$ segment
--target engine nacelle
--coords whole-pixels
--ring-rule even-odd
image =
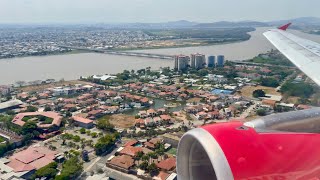
[[[205,126],[191,130],[182,137],[179,143],[177,155],[177,172],[179,180],[212,180],[216,179],[221,180],[237,179],[244,180],[255,180],[314,179],[320,178],[320,133],[320,108],[314,108],[314,109],[271,115],[247,123],[237,122],[221,123]]]

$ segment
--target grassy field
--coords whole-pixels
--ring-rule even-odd
[[[37,121],[39,121],[43,124],[51,124],[53,121],[53,119],[49,117],[43,116],[26,116],[22,118],[22,121],[27,122],[31,119],[36,118],[37,118]]]
[[[277,92],[276,88],[261,86],[247,86],[243,87],[240,91],[241,91],[241,94],[238,94],[246,97],[248,97],[252,98],[253,97],[252,95],[253,91],[260,89],[264,91],[265,91],[266,94],[279,95],[281,95],[281,93]]]
[[[117,115],[106,116],[99,119],[107,118],[111,124],[118,128],[127,128],[131,127],[135,125],[135,117],[133,116],[122,114],[115,114]]]
[[[84,85],[88,84],[92,84],[93,83],[77,80],[73,80],[69,81],[64,81],[47,84],[37,85],[25,86],[18,89],[25,92],[34,91],[40,91],[44,90],[48,88],[51,88],[61,86],[66,86],[78,84],[84,84]]]
[[[177,149],[175,148],[171,148],[167,153],[174,155],[178,154],[177,153]]]

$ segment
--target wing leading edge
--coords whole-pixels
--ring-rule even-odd
[[[316,43],[312,41],[301,38],[294,35],[285,31],[289,26],[289,24],[283,26],[278,29],[272,29],[264,33],[264,36],[283,54],[302,71],[316,83],[320,86],[320,44]]]

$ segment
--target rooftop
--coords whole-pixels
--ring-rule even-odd
[[[0,109],[5,109],[16,106],[23,104],[23,102],[19,100],[15,99],[16,100],[5,101],[7,102],[0,103]]]
[[[134,156],[139,152],[141,151],[142,153],[142,149],[141,147],[137,147],[127,146],[128,147],[124,147],[120,152],[120,153],[125,155]]]
[[[134,159],[131,157],[127,155],[120,155],[122,156],[117,156],[111,159],[110,164],[126,169],[128,169],[134,165]]]
[[[35,169],[39,169],[54,161],[55,155],[59,153],[58,152],[49,150],[48,148],[44,147],[31,147],[15,154],[9,158],[10,162],[6,164],[16,172],[29,171]]]
[[[17,124],[15,125],[23,126],[26,122],[22,120],[25,116],[39,116],[37,115],[48,117],[53,119],[52,123],[50,124],[38,124],[38,127],[43,128],[47,128],[52,126],[53,125],[60,126],[62,120],[62,116],[55,112],[28,112],[24,113],[21,113],[17,114],[13,120],[12,119],[12,123]]]
[[[72,117],[74,121],[80,122],[85,124],[89,124],[94,122],[93,121],[89,119],[84,118],[79,116],[74,116]]]
[[[171,157],[173,158],[169,158],[162,161],[156,164],[158,168],[163,169],[168,171],[173,170],[176,166],[176,158]]]

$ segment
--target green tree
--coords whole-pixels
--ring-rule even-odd
[[[9,110],[5,112],[7,113],[5,114],[11,115],[15,115],[16,114],[13,110]]]
[[[64,162],[62,166],[61,174],[57,176],[56,176],[55,180],[62,180],[77,179],[77,178],[81,173],[83,170],[83,165],[80,161],[78,157],[71,157],[71,158]]]
[[[148,170],[151,176],[154,176],[159,174],[159,171],[155,163],[153,163],[148,166]]]
[[[275,87],[279,86],[279,81],[277,79],[273,78],[261,78],[261,85],[264,86],[271,87]]]
[[[53,162],[37,170],[33,176],[32,179],[39,178],[47,177],[45,178],[50,179],[51,179],[55,177],[58,172],[57,168],[58,164],[55,162]]]
[[[80,131],[81,134],[85,134],[86,132],[85,128],[81,128]]]
[[[147,170],[149,165],[147,161],[143,161],[139,166],[139,168],[143,170]]]
[[[259,89],[258,89],[254,91],[253,92],[252,96],[256,98],[260,97],[264,97],[265,96],[265,92],[263,90]]]
[[[144,161],[148,161],[149,160],[149,156],[146,154],[147,155],[144,155],[140,158]]]
[[[45,106],[44,111],[47,111],[45,112],[50,111],[52,110],[49,106]]]
[[[116,131],[114,130],[114,126],[111,124],[107,118],[108,117],[104,117],[100,119],[97,121],[97,128],[100,129],[111,132],[112,132]]]
[[[96,132],[92,132],[91,135],[92,138],[96,138],[98,135]]]
[[[28,134],[32,134],[36,135],[38,131],[37,130],[37,124],[34,122],[26,122],[22,127],[22,132],[24,135]]]
[[[38,108],[33,106],[27,106],[26,112],[34,112],[38,111]]]
[[[303,82],[299,83],[295,83],[289,82],[290,83],[285,83],[281,88],[281,92],[284,93],[288,94],[290,96],[295,96],[303,98],[309,98],[314,92],[314,87],[311,85]]]
[[[136,160],[140,160],[144,154],[142,151],[140,151],[136,153],[135,158]]]
[[[74,135],[72,139],[76,142],[80,142],[81,139],[80,136],[76,135],[75,136]]]
[[[113,133],[115,134],[108,134],[102,137],[100,137],[94,147],[95,151],[97,155],[100,155],[107,151],[113,146],[114,146],[114,145],[116,141],[118,137],[119,139],[119,134],[117,133]]]
[[[264,109],[258,109],[257,111],[257,115],[261,116],[265,116],[266,114],[266,110]]]

